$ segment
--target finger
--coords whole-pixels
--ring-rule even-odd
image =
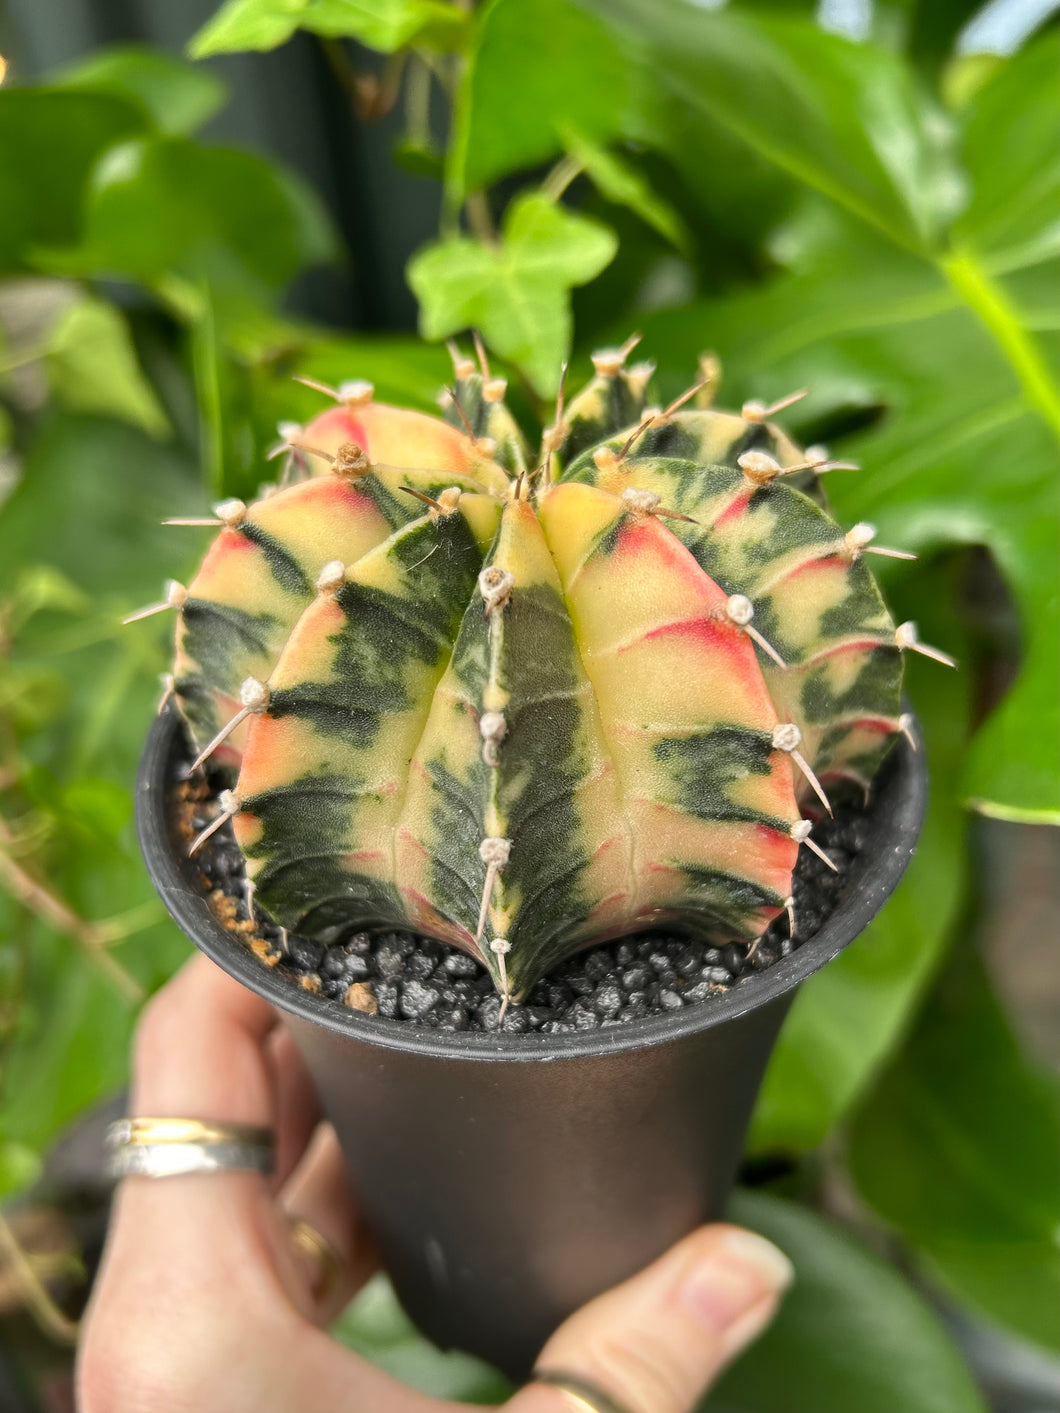
[[[350,1189],[347,1170],[334,1129],[327,1123],[317,1129],[306,1155],[282,1191],[279,1204],[293,1222],[303,1222],[326,1243],[322,1250],[312,1239],[294,1241],[301,1283],[309,1299],[311,1317],[321,1324],[329,1323],[345,1306],[378,1268],[377,1254],[358,1216]]]
[[[286,1233],[263,1175],[232,1170],[156,1179],[130,1176],[120,1184],[113,1209],[104,1258],[85,1320],[80,1376],[86,1388],[136,1389],[143,1380],[155,1382],[160,1390],[206,1386],[219,1372],[247,1361],[246,1344],[296,1320],[278,1271],[277,1246]],[[270,1007],[198,957],[153,998],[142,1015],[135,1046],[132,1114],[187,1117],[270,1125],[275,1114],[275,1092],[263,1046],[275,1023]],[[131,1397],[103,1407],[136,1407]],[[182,1413],[183,1405],[175,1398],[162,1406]],[[208,1413],[209,1401],[188,1404]],[[247,1379],[248,1396],[256,1391],[255,1380]],[[229,1413],[238,1413],[243,1406],[232,1400]]]
[[[608,1396],[629,1413],[687,1413],[724,1366],[767,1326],[793,1273],[787,1258],[765,1238],[732,1226],[716,1225],[698,1230],[637,1276],[594,1300],[571,1317],[548,1342],[538,1362],[538,1369],[566,1373]],[[506,1413],[569,1413],[572,1400],[558,1389],[531,1382],[506,1405]]]
[[[276,1022],[271,1008],[202,957],[195,958],[150,1001],[141,1017],[134,1050],[132,1114],[198,1118],[273,1126],[277,1096],[263,1047]],[[134,1177],[122,1182],[117,1197],[103,1274],[104,1284],[112,1266],[118,1273],[125,1298],[137,1291],[156,1305],[160,1295],[150,1289],[159,1269],[176,1268],[173,1280],[210,1291],[220,1282],[235,1280],[262,1298],[274,1298],[281,1287],[277,1276],[270,1281],[270,1258],[278,1225],[265,1177],[250,1171],[224,1171],[158,1179]]]
[[[314,1086],[290,1033],[282,1024],[267,1037],[266,1054],[275,1096],[275,1124],[276,1134],[275,1173],[271,1184],[274,1191],[279,1191],[304,1155],[321,1116],[320,1105]]]
[[[271,1075],[263,1055],[264,1040],[276,1024],[276,1014],[266,1002],[229,977],[205,957],[195,956],[146,1006],[140,1020],[134,1054],[133,1113],[151,1116],[177,1116],[271,1125],[274,1119],[275,1103]]]

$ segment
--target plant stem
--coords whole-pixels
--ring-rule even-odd
[[[408,51],[398,51],[387,56],[380,76],[370,73],[357,73],[345,44],[339,39],[321,39],[320,44],[333,74],[350,101],[355,117],[362,121],[371,121],[382,117],[391,111],[398,97]]]
[[[968,250],[959,250],[939,260],[940,268],[953,288],[973,311],[991,334],[1015,373],[1029,403],[1038,411],[1054,433],[1060,432],[1060,405],[1053,379],[1038,349],[1003,290],[992,279]]]
[[[14,841],[5,823],[0,819],[0,881],[16,900],[50,926],[78,942],[98,967],[129,1000],[139,1003],[144,997],[143,989],[133,976],[105,950],[107,943],[117,939],[109,934],[106,924],[95,924],[81,917],[62,899],[45,885],[32,877],[8,852]]]
[[[465,204],[469,223],[476,238],[490,246],[497,246],[497,236],[487,198],[483,192],[474,192],[467,196]]]
[[[200,422],[200,439],[203,462],[207,470],[211,489],[215,495],[222,495],[224,490],[224,434],[219,362],[213,302],[208,288],[204,284],[202,311],[192,324],[191,332],[193,377]]]
[[[43,1331],[60,1344],[71,1346],[77,1343],[78,1325],[64,1314],[52,1298],[4,1215],[0,1211],[0,1252],[6,1259],[21,1291],[25,1304]]]
[[[585,170],[584,164],[574,157],[568,154],[555,165],[542,183],[540,192],[554,202],[559,200],[574,180]]]
[[[353,67],[347,50],[340,40],[332,38],[321,38],[319,41],[321,49],[334,76],[346,94],[350,102],[356,116],[360,116],[361,92],[358,84],[357,75]]]
[[[410,60],[405,98],[405,111],[406,129],[409,139],[423,148],[429,148],[431,144],[430,113],[432,71],[419,54],[413,54]]]

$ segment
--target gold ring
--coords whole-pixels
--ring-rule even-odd
[[[579,1413],[629,1413],[627,1409],[612,1396],[580,1375],[558,1370],[534,1370],[529,1383],[555,1388],[566,1396],[572,1409]]]
[[[156,1178],[228,1170],[250,1170],[267,1176],[274,1168],[274,1137],[269,1129],[254,1125],[193,1119],[136,1117],[122,1119],[109,1126],[105,1140],[108,1175],[116,1181],[132,1175]]]
[[[110,1148],[163,1143],[212,1143],[221,1142],[271,1146],[273,1142],[273,1134],[269,1128],[244,1123],[171,1117],[127,1117],[110,1124],[105,1141]]]
[[[321,1299],[342,1281],[345,1273],[344,1264],[336,1249],[317,1229],[304,1219],[289,1217],[291,1240],[296,1251],[310,1262],[318,1273],[312,1287],[315,1299]]]

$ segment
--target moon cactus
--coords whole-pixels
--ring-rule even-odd
[[[710,402],[718,369],[709,360],[691,393],[665,409],[647,407],[651,365],[626,366],[632,342],[595,355],[592,381],[556,413],[534,458],[505,402],[505,383],[454,350],[455,377],[441,418],[378,403],[365,383],[320,389],[334,404],[304,428],[284,427],[285,480],[252,504],[224,501],[210,521],[219,531],[191,584],[169,585],[163,605],[178,610],[174,690],[198,755],[230,773],[220,812],[193,847],[231,818],[257,904],[287,930],[330,938],[364,927],[406,927],[466,949],[488,968],[502,997],[519,996],[567,954],[593,942],[658,925],[684,927],[716,941],[753,943],[782,909],[793,915],[790,882],[799,847],[815,848],[811,821],[840,781],[868,789],[887,749],[907,724],[901,709],[902,650],[921,647],[911,624],[895,627],[868,567],[871,526],[842,530],[824,509],[819,477],[840,464],[795,446],[772,420],[781,405],[720,412]]]

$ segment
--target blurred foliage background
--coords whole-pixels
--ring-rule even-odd
[[[664,398],[681,392],[705,347],[724,360],[724,404],[812,389],[785,420],[796,434],[857,458],[866,469],[827,486],[840,519],[876,523],[882,541],[918,552],[916,566],[882,564],[891,606],[962,662],[957,675],[912,661],[908,688],[926,736],[934,791],[922,846],[898,894],[867,934],[800,992],[772,1063],[755,1118],[736,1215],[782,1242],[800,1273],[777,1326],[707,1402],[718,1413],[1030,1413],[1058,1407],[1056,988],[1057,740],[1057,5],[1023,0],[495,0],[227,0],[225,6],[26,0],[0,18],[9,71],[0,95],[0,1192],[11,1204],[0,1228],[0,1309],[26,1337],[25,1300],[61,1344],[90,1244],[34,1240],[43,1156],[70,1121],[122,1086],[136,1008],[188,954],[147,884],[132,835],[131,784],[168,650],[157,619],[122,631],[121,615],[156,598],[164,577],[186,578],[205,544],[158,522],[259,484],[278,420],[308,418],[320,400],[291,377],[370,378],[381,397],[430,409],[450,367],[437,339],[477,327],[530,415],[555,393],[560,362],[640,329]],[[502,1386],[488,1369],[428,1348],[377,1282],[342,1320],[339,1335],[430,1391],[487,1402]],[[23,1407],[53,1406],[55,1368],[43,1333],[32,1360],[15,1360]]]

